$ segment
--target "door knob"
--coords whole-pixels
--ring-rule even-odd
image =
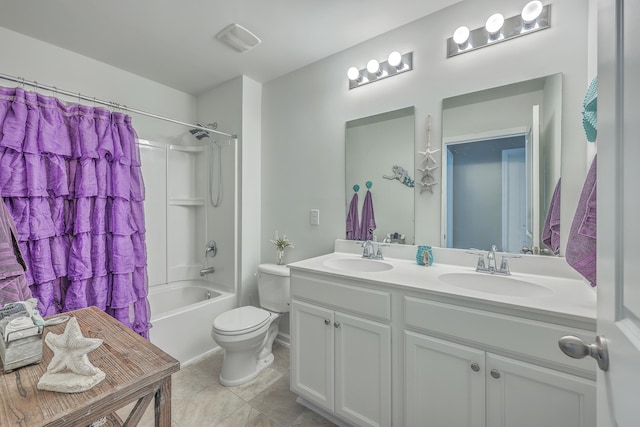
[[[473,363],[471,364],[471,368],[474,372],[478,372],[480,369],[480,367],[478,363]]]
[[[332,322],[328,319],[325,319],[324,322],[325,325],[328,325]]]
[[[561,337],[558,342],[561,350],[570,357],[578,359],[584,358],[586,356],[590,356],[596,360],[600,369],[607,372],[609,365],[609,359],[606,338],[599,336],[596,337],[596,342],[588,345],[580,338],[571,335]]]
[[[334,326],[335,328],[339,328],[340,326],[340,322],[334,322]]]

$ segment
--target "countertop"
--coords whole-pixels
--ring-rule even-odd
[[[337,258],[362,259],[361,255],[347,252],[334,252],[328,254],[288,264],[293,274],[297,272],[318,273],[339,278],[385,286],[389,286],[406,291],[423,293],[427,296],[443,298],[469,306],[483,309],[571,326],[576,326],[595,331],[596,325],[596,292],[586,282],[570,272],[563,270],[562,259],[542,257],[519,259],[513,265],[518,264],[524,272],[512,270],[510,278],[533,283],[552,290],[541,295],[531,296],[503,295],[454,286],[442,281],[439,276],[449,273],[462,273],[492,276],[488,274],[475,272],[474,258],[464,258],[464,262],[470,266],[436,262],[428,267],[418,265],[414,259],[385,257],[383,262],[394,266],[390,270],[374,272],[359,272],[351,270],[341,270],[327,266],[324,262]],[[447,250],[439,249],[434,259],[456,259],[449,253],[443,256]],[[555,275],[531,274],[532,270],[544,273],[561,271]],[[545,269],[545,263],[550,265],[549,270]],[[405,252],[409,253],[411,249],[405,247]]]

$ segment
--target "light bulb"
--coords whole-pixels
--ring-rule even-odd
[[[399,51],[394,51],[389,54],[388,59],[388,64],[393,67],[398,67],[402,62],[402,56]]]
[[[488,33],[493,36],[499,33],[504,23],[504,17],[501,13],[497,13],[490,16],[486,22],[485,27]]]
[[[523,21],[526,25],[530,25],[535,22],[542,12],[543,8],[542,2],[537,0],[533,0],[526,4],[522,10],[521,16]]]
[[[470,31],[468,27],[464,26],[459,26],[454,32],[452,37],[454,42],[460,46],[461,47],[465,45],[469,39],[470,33]]]
[[[372,74],[377,74],[380,68],[379,63],[377,60],[373,59],[367,63],[367,71]]]
[[[349,80],[355,81],[359,80],[360,76],[360,72],[358,68],[354,66],[355,67],[350,67],[347,72],[347,76]]]

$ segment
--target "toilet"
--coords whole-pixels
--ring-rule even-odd
[[[278,327],[281,314],[290,311],[290,274],[287,266],[272,264],[260,264],[257,269],[258,285],[260,308],[252,306],[239,307],[223,313],[216,317],[213,323],[212,335],[213,339],[224,351],[223,365],[218,379],[223,386],[235,386],[243,384],[253,379],[273,363],[272,345],[278,333]]]

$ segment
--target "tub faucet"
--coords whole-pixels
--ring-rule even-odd
[[[214,273],[215,271],[215,267],[205,267],[207,268],[202,268],[200,271],[200,276],[203,277],[208,274]]]

